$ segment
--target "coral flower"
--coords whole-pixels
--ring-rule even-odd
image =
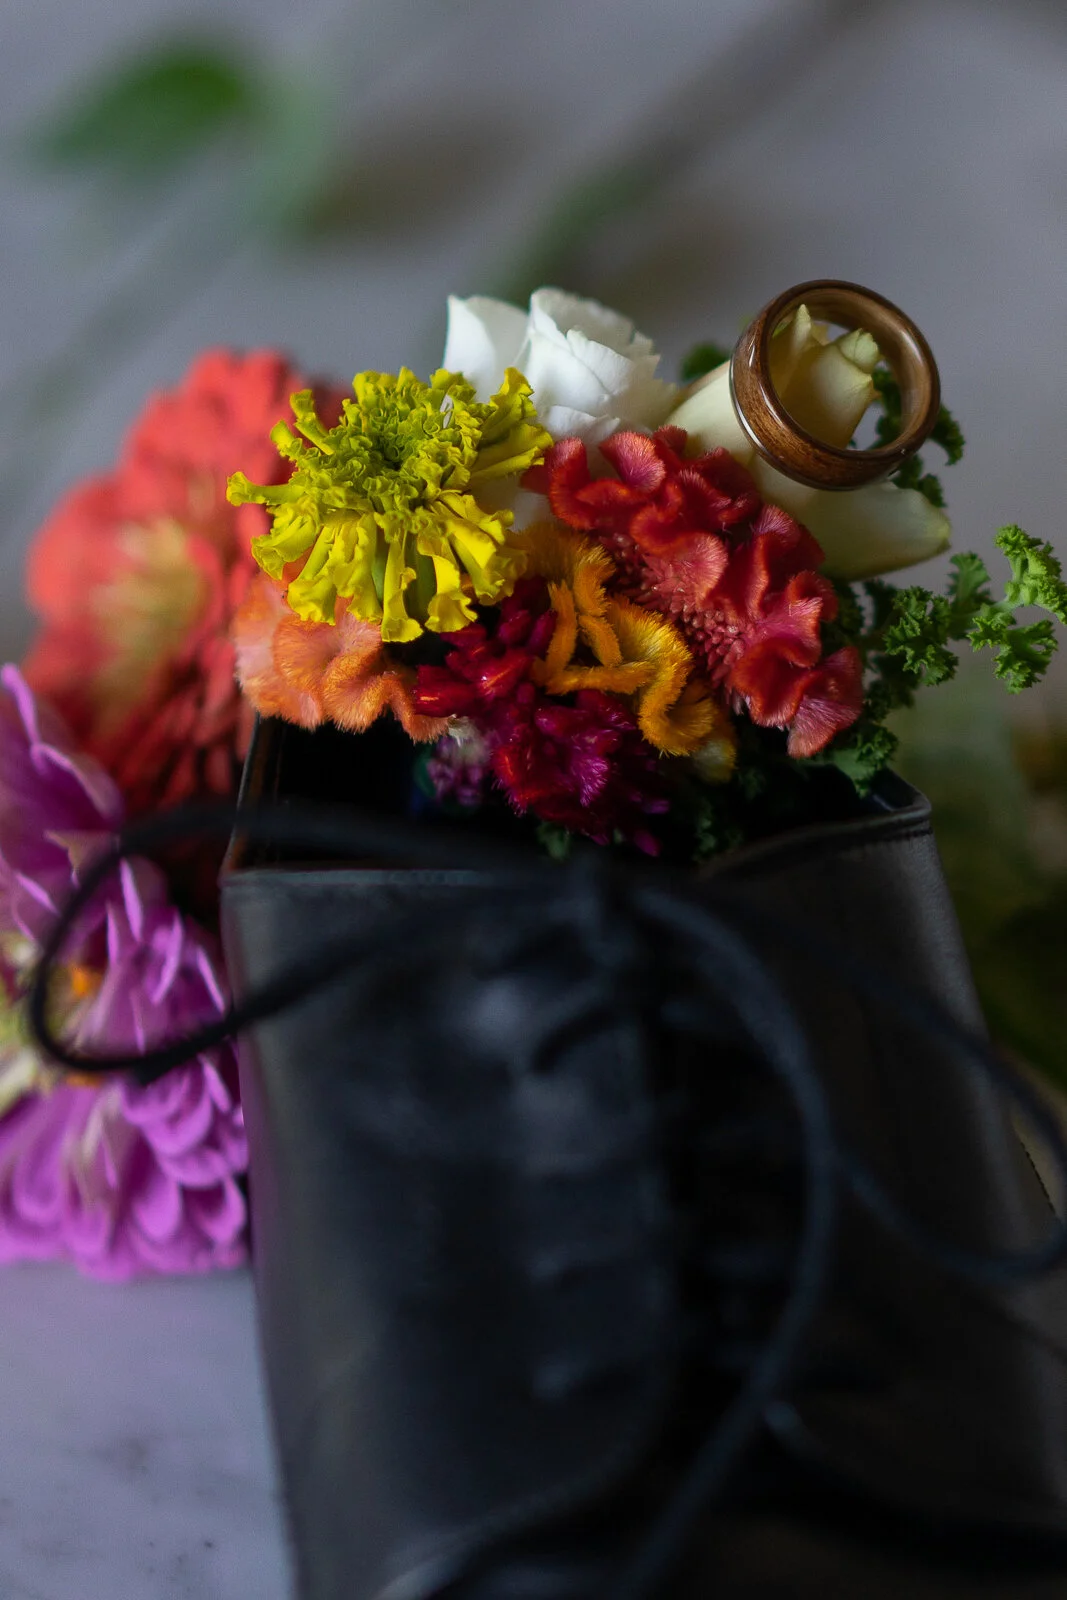
[[[574,527],[594,533],[617,566],[621,586],[639,603],[675,620],[713,684],[733,707],[745,710],[756,724],[789,729],[789,754],[810,757],[856,719],[862,707],[862,662],[851,646],[823,657],[822,628],[837,615],[837,597],[831,583],[818,572],[823,553],[809,533],[780,508],[762,504],[749,473],[721,449],[687,461],[685,431],[671,427],[649,435],[617,433],[600,448],[618,476],[593,479],[585,445],[576,440],[561,441],[525,479],[528,486],[546,493],[554,514]]]
[[[330,720],[348,731],[363,731],[385,711],[392,711],[412,740],[423,741],[439,738],[447,725],[445,718],[422,716],[414,705],[415,670],[383,645],[380,625],[351,615],[343,598],[337,601],[336,624],[299,619],[286,602],[284,584],[258,572],[235,616],[233,632],[238,681],[253,707],[262,714],[277,716],[310,729]]]
[[[26,661],[27,680],[58,707],[80,744],[112,773],[134,815],[193,796],[232,793],[252,718],[236,689],[229,625],[254,568],[249,545],[267,526],[259,507],[232,508],[226,501],[226,477],[242,464],[270,483],[286,478],[290,469],[268,440],[271,427],[290,413],[288,395],[305,383],[280,357],[267,351],[241,357],[219,349],[199,357],[177,389],[153,398],[127,438],[116,469],[71,490],[33,541],[29,565],[29,597],[45,624]]]
[[[17,670],[9,665],[0,678],[0,1260],[66,1258],[95,1276],[118,1278],[145,1271],[190,1272],[236,1264],[245,1258],[246,1205],[238,1182],[248,1158],[231,1047],[219,1048],[144,1088],[115,1080],[83,1082],[64,1077],[37,1053],[25,1030],[21,994],[42,936],[75,883],[78,864],[104,846],[122,817],[121,797],[104,772],[74,750],[56,719],[37,703]],[[218,1017],[227,1004],[220,955],[209,937],[169,903],[162,875],[149,862],[130,862],[76,929],[51,1000],[55,1024],[90,1053],[126,1052],[171,1038]]]

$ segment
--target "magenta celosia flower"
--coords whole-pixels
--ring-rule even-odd
[[[73,752],[57,718],[36,702],[16,668],[0,671],[0,969],[4,993],[0,1050],[0,1260],[66,1258],[97,1277],[121,1278],[143,1271],[192,1272],[238,1264],[245,1256],[246,1205],[238,1180],[248,1162],[232,1046],[213,1051],[146,1088],[117,1077],[90,1083],[65,1078],[35,1054],[22,1026],[20,992],[44,931],[76,880],[78,865],[106,843],[123,813],[116,789],[95,764]],[[58,1023],[88,1054],[136,1050],[190,1031],[221,1014],[227,1000],[219,953],[208,935],[169,903],[164,877],[151,863],[128,862],[77,930],[62,967],[55,1001]]]
[[[513,808],[605,844],[618,837],[653,855],[659,852],[659,843],[646,820],[670,809],[656,751],[645,741],[629,708],[617,695],[586,689],[572,696],[554,697],[531,681],[532,666],[549,647],[556,623],[543,579],[521,579],[494,618],[445,637],[452,647],[441,666],[419,667],[414,702],[422,713],[467,717],[485,738],[492,774]]]

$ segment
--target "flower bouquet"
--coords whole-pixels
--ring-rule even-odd
[[[440,372],[358,373],[348,394],[299,386],[275,358],[211,359],[133,435],[120,471],[74,495],[37,542],[30,585],[47,625],[21,676],[8,668],[12,798],[1,835],[13,1018],[58,892],[81,879],[60,969],[40,987],[59,1057],[130,1058],[201,1022],[198,1063],[139,1088],[53,1083],[14,1023],[7,1132],[15,1149],[20,1116],[42,1121],[35,1162],[64,1190],[47,1251],[110,1264],[120,1232],[136,1240],[128,1266],[221,1264],[240,1250],[242,1114],[248,1121],[261,1326],[303,1591],[309,1596],[661,1593],[727,1463],[759,1427],[792,1457],[893,1504],[972,1523],[1067,1528],[1067,1391],[1054,1358],[1022,1333],[1007,1282],[1063,1254],[1047,1201],[988,1076],[980,1022],[921,797],[892,775],[892,712],[953,673],[959,647],[987,650],[1010,692],[1041,677],[1067,614],[1067,589],[1051,547],[1010,526],[996,536],[1010,573],[1000,596],[979,556],[956,555],[944,594],[884,577],[948,547],[942,488],[916,453],[931,438],[952,463],[963,449],[924,339],[907,317],[872,292],[829,281],[789,290],[752,322],[734,353],[698,350],[682,390],[658,377],[656,351],[621,315],[550,289],[524,311],[487,299],[453,300]],[[238,1112],[204,850],[127,859],[110,901],[91,900],[101,835],[182,798],[230,795],[256,713],[222,897],[226,966],[248,1022]],[[1067,1316],[1062,1288],[1026,1286],[1034,1320]],[[785,1372],[814,1353],[827,1373],[786,1393]],[[49,788],[36,810],[28,831],[18,800],[31,783]],[[34,689],[66,713],[73,735],[54,733]],[[95,1153],[101,1177],[70,1147],[68,1127]],[[877,420],[871,449],[852,443],[869,410]],[[840,1369],[879,1374],[875,1386],[838,1381]],[[193,1229],[198,1249],[166,1256]]]

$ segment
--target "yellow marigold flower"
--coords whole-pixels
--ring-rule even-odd
[[[553,523],[538,523],[516,535],[516,543],[526,553],[528,570],[546,580],[557,620],[553,639],[543,662],[534,669],[534,678],[553,695],[593,688],[633,697],[641,733],[654,747],[670,755],[690,755],[713,739],[729,742],[733,737],[731,719],[700,680],[693,676],[693,657],[677,626],[667,618],[607,592],[606,583],[615,570],[610,557],[599,545]]]
[[[507,539],[513,514],[481,506],[477,493],[492,480],[519,475],[539,459],[552,440],[538,422],[526,379],[511,367],[500,390],[486,403],[476,402],[474,387],[461,376],[441,369],[427,385],[406,368],[397,375],[368,372],[357,375],[337,426],[326,429],[316,415],[310,390],[295,395],[290,402],[302,440],[283,422],[270,435],[280,453],[295,465],[288,483],[255,486],[240,472],[229,480],[230,503],[257,502],[271,510],[272,531],[252,541],[253,557],[268,574],[280,580],[292,562],[303,561],[299,572],[287,585],[287,602],[301,619],[334,624],[337,597],[346,597],[349,615],[380,623],[383,642],[403,643],[423,633],[459,630],[475,619],[472,598],[489,603],[509,593],[524,567],[524,556]]]

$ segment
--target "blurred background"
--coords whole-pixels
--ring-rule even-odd
[[[991,539],[1001,523],[1017,522],[1067,556],[1064,374],[1067,350],[1067,9],[1048,0],[673,0],[650,7],[631,0],[305,0],[38,0],[0,15],[0,621],[4,657],[18,657],[32,630],[20,597],[26,544],[57,495],[81,474],[106,466],[148,392],[174,382],[208,344],[284,348],[307,370],[348,379],[357,369],[431,368],[440,359],[447,293],[495,293],[522,301],[538,283],[555,283],[628,313],[664,353],[667,376],[698,340],[731,345],[746,318],[783,287],[813,276],[847,277],[879,289],[911,313],[931,340],[968,452],[943,478],[959,547],[977,549],[1005,576]],[[943,851],[991,1024],[1019,1059],[1067,1083],[1067,661],[1038,692],[1010,701],[981,660],[901,721],[903,769],[934,797]],[[144,1573],[101,1567],[101,1593],[282,1596],[278,1534],[252,1536],[270,1483],[254,1379],[246,1379],[244,1410],[202,1402],[242,1459],[243,1543],[228,1523],[231,1557]],[[46,1367],[54,1317],[43,1301],[18,1324]],[[213,1347],[206,1299],[203,1361],[232,1399],[238,1380]],[[253,1335],[230,1307],[226,1350]],[[143,1304],[174,1305],[175,1286],[152,1285]],[[52,1595],[39,1577],[21,1587],[5,1595]],[[30,1451],[42,1448],[28,1408],[22,1425]],[[223,1313],[227,1288],[196,1285]],[[79,1579],[79,1600],[94,1600],[96,1579]]]

